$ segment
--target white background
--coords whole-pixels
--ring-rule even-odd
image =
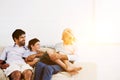
[[[9,42],[12,40],[11,37],[12,32],[17,28],[20,28],[26,31],[27,35],[27,41],[32,38],[35,37],[39,38],[43,44],[51,43],[52,44],[61,40],[61,34],[63,30],[65,27],[69,27],[73,29],[78,34],[83,36],[79,36],[83,38],[80,39],[84,41],[86,39],[89,41],[88,37],[89,39],[88,35],[91,35],[94,30],[90,30],[92,29],[94,29],[89,26],[90,25],[92,21],[93,13],[92,6],[93,8],[93,2],[89,0],[80,1],[80,0],[40,0],[0,0],[0,26],[2,27],[0,33],[0,37],[2,37],[1,42],[0,40],[0,45],[4,45],[13,44]],[[8,40],[5,40],[6,39]]]
[[[79,43],[80,49],[80,60],[82,61],[86,61],[95,62],[97,65],[97,80],[120,80],[120,68],[120,39],[119,34],[120,36],[120,22],[119,24],[120,18],[120,9],[119,0],[0,0],[0,46],[5,46],[12,45],[13,41],[11,37],[12,33],[15,29],[20,28],[26,31],[26,39],[27,37],[26,43],[32,38],[36,37],[40,39],[42,45],[53,45],[56,43],[61,41],[61,34],[64,28],[69,27],[73,29],[75,33]]]

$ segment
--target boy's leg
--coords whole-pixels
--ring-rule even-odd
[[[46,65],[47,67],[47,65],[41,62],[38,62],[35,67],[35,71],[34,80],[42,80],[43,72]]]
[[[66,70],[68,66],[62,61],[59,59],[55,60],[55,62],[59,65],[65,70]]]
[[[58,65],[59,65],[65,70],[69,72],[71,71],[75,71],[76,69],[76,71],[80,69],[76,67],[72,64],[72,63],[67,60],[60,61],[62,60],[58,59],[55,61]]]
[[[66,71],[70,72],[73,71],[77,72],[77,71],[81,70],[81,67],[77,67],[67,60],[63,60],[64,64],[68,65],[67,66]]]
[[[63,71],[63,68],[58,65],[49,65],[44,68],[43,76],[42,80],[51,80],[53,74],[57,73],[58,72]]]

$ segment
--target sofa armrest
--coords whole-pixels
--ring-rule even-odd
[[[7,80],[7,78],[4,73],[2,69],[0,69],[0,80]]]

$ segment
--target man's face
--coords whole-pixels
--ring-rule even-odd
[[[25,34],[22,34],[21,37],[20,35],[18,39],[15,39],[16,44],[20,46],[24,46],[25,44],[25,38],[26,38]]]

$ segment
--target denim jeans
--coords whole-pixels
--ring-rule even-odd
[[[58,65],[48,65],[44,63],[40,62],[38,62],[35,67],[35,73],[34,80],[51,80],[53,74],[57,73],[58,72],[63,71],[63,69]]]

